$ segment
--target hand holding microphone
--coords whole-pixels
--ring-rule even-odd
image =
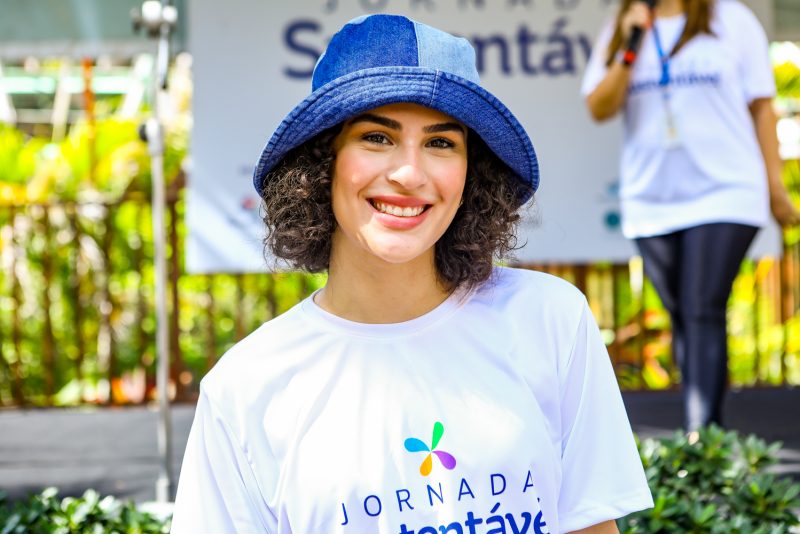
[[[652,23],[653,10],[657,0],[643,0],[634,2],[625,13],[621,21],[621,29],[623,34],[623,38],[627,44],[622,57],[622,63],[626,66],[631,66],[634,62],[637,56],[646,29],[650,27]]]

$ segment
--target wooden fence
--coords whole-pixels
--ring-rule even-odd
[[[153,282],[149,200],[133,197],[117,202],[87,201],[0,207],[0,406],[143,403],[153,398],[155,392]],[[225,350],[264,321],[281,313],[325,282],[322,276],[297,274],[187,275],[183,269],[183,202],[179,188],[168,193],[167,225],[168,229],[171,379],[176,400],[191,400],[196,394],[199,380]],[[734,386],[800,384],[800,246],[797,242],[786,247],[783,259],[744,263],[729,306],[730,377]],[[669,319],[642,274],[641,263],[636,258],[628,264],[560,265],[528,265],[570,280],[586,293],[605,337],[621,386],[626,389],[672,388],[679,377],[669,355]]]

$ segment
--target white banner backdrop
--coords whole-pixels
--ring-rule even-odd
[[[311,70],[332,34],[350,19],[366,13],[385,12],[400,13],[470,39],[475,47],[483,85],[500,98],[528,130],[540,159],[541,185],[534,204],[520,229],[520,242],[526,245],[515,254],[518,262],[585,262],[603,260],[626,260],[635,250],[620,233],[617,188],[617,168],[621,130],[619,120],[599,125],[592,123],[579,92],[580,81],[596,34],[616,8],[606,0],[295,0],[290,2],[265,0],[192,0],[189,4],[189,47],[194,59],[194,125],[187,211],[187,269],[191,272],[252,272],[266,269],[261,242],[263,234],[258,197],[251,183],[251,173],[264,144],[286,114],[309,93]],[[778,233],[773,229],[761,233],[755,251],[777,252]]]

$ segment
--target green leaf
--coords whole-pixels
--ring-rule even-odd
[[[784,531],[800,521],[791,510],[800,508],[800,485],[790,479],[776,477],[766,472],[766,467],[775,463],[780,449],[754,436],[742,437],[735,433],[715,427],[700,430],[698,442],[690,444],[685,435],[679,432],[669,438],[637,441],[649,485],[653,494],[654,507],[620,520],[621,532],[672,534],[677,532],[720,534],[752,534],[760,530],[771,534]]]
[[[56,488],[48,488],[37,495],[33,495],[26,501],[12,505],[0,502],[0,534],[79,534],[126,532],[148,534],[160,532],[169,532],[171,518],[159,519],[147,513],[139,511],[133,503],[119,501],[110,496],[101,498],[95,490],[89,490],[80,498],[67,497],[59,501]]]

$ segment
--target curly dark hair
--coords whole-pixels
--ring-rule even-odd
[[[435,245],[435,261],[440,284],[451,290],[461,287],[471,289],[490,278],[494,258],[502,258],[517,247],[516,226],[520,219],[520,194],[529,187],[516,178],[512,170],[494,154],[474,131],[470,130],[467,137],[468,167],[462,204],[449,227]],[[340,125],[323,132],[289,152],[277,167],[266,175],[261,193],[267,232],[264,242],[265,254],[269,251],[295,268],[310,272],[321,272],[328,269],[331,250],[332,235],[337,223],[332,210],[331,191],[335,154],[331,143],[341,129]]]

